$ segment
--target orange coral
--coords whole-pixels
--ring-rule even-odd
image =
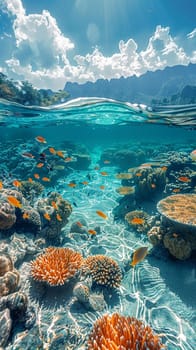
[[[88,340],[88,346],[87,350],[138,350],[147,350],[145,349],[154,350],[159,350],[165,348],[158,336],[154,334],[150,326],[146,326],[142,321],[138,320],[133,317],[128,317],[122,316],[117,313],[111,315],[105,315],[96,321],[93,328]]]
[[[98,284],[103,285],[114,288],[119,287],[122,277],[121,270],[116,261],[109,257],[102,255],[96,255],[94,256],[90,256],[86,259],[84,261],[84,269],[86,268],[89,273],[91,274],[93,281],[94,281]]]
[[[81,266],[83,261],[82,255],[80,253],[68,248],[62,248],[50,247],[46,249],[45,253],[37,257],[35,261],[31,262],[31,273],[34,279],[40,281],[44,281],[53,286],[62,285],[70,278],[74,276],[77,271]]]

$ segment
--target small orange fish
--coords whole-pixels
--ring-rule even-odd
[[[179,181],[184,182],[190,182],[191,181],[189,177],[185,176],[182,176],[178,178]]]
[[[98,215],[104,219],[108,219],[108,216],[103,212],[99,210],[96,211],[97,215]]]
[[[59,150],[60,151],[56,151],[56,155],[57,155],[62,158],[65,158],[63,152]]]
[[[62,218],[61,217],[57,212],[56,217],[58,221],[62,221]]]
[[[151,186],[152,189],[155,189],[156,188],[156,184],[152,183]]]
[[[73,159],[70,157],[66,157],[64,161],[67,162],[71,162]]]
[[[22,206],[22,205],[18,199],[13,196],[8,196],[7,199],[10,204],[17,208],[21,208]]]
[[[83,227],[82,223],[79,221],[76,222],[76,223],[80,228]]]
[[[176,193],[180,192],[180,188],[175,188],[171,191],[174,193]]]
[[[69,183],[68,186],[72,188],[76,187],[77,184],[73,182]]]
[[[21,182],[17,180],[15,180],[14,179],[13,184],[15,187],[20,187],[21,186]]]
[[[163,171],[167,171],[168,168],[166,166],[162,166],[161,168]]]
[[[100,189],[103,190],[105,189],[105,186],[104,185],[100,185]]]
[[[23,219],[28,219],[29,217],[29,213],[25,212],[24,212],[22,216]]]
[[[58,207],[55,201],[52,201],[51,203],[52,207],[56,210],[58,210]]]
[[[102,171],[99,173],[103,176],[108,176],[108,173],[104,171]]]
[[[39,163],[35,166],[38,168],[42,168],[44,165],[44,163]]]
[[[41,143],[47,143],[46,139],[45,138],[41,136],[37,136],[36,138],[35,136],[36,141],[40,142]]]
[[[54,155],[56,154],[56,150],[52,147],[49,147],[49,152]]]
[[[82,184],[84,185],[88,185],[88,181],[83,181]]]
[[[40,178],[39,174],[35,173],[34,176],[37,180],[38,179]]]
[[[131,264],[132,267],[133,265],[133,267],[143,260],[146,256],[148,252],[148,247],[144,247],[146,246],[142,247],[141,247],[135,250],[135,252],[134,252]]]
[[[4,188],[3,187],[3,184],[1,180],[0,182],[0,189]]]
[[[25,152],[21,154],[22,156],[22,157],[26,158],[30,158],[31,159],[36,157],[32,154],[28,152]]]
[[[48,213],[44,213],[44,215],[43,215],[46,220],[50,221],[51,219],[50,215]]]
[[[46,177],[42,177],[42,181],[46,182],[50,182],[50,178]]]
[[[96,235],[97,233],[95,230],[91,229],[90,230],[89,228],[88,233],[92,235]]]
[[[139,172],[135,174],[135,176],[140,177],[142,176],[142,173]]]
[[[33,179],[32,178],[28,178],[28,180],[31,184],[33,181]]]

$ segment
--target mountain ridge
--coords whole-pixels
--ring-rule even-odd
[[[126,78],[122,77],[118,79],[114,79],[108,80],[100,79],[95,82],[87,82],[83,84],[68,82],[65,85],[64,90],[69,93],[69,99],[80,97],[94,97],[92,96],[110,98],[122,101],[128,101],[134,103],[139,103],[150,104],[154,98],[159,100],[170,97],[174,94],[179,94],[186,85],[196,85],[196,64],[190,64],[186,66],[182,65],[178,65],[171,67],[167,67],[163,70],[149,71],[138,77],[136,75]]]

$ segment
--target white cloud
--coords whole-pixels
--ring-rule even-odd
[[[196,27],[192,32],[188,33],[187,36],[188,39],[192,39],[192,38],[196,37]]]
[[[153,71],[159,69],[163,69],[167,66],[172,66],[178,64],[182,64],[186,65],[190,62],[196,62],[196,51],[191,51],[188,55],[184,50],[171,35],[169,27],[157,26],[156,30],[149,39],[146,49],[139,51],[137,43],[131,38],[125,42],[124,40],[120,40],[117,52],[110,56],[106,56],[99,48],[95,48],[92,52],[85,55],[76,55],[74,58],[75,64],[71,63],[68,55],[69,51],[74,49],[74,43],[61,32],[56,21],[47,10],[43,11],[42,14],[34,14],[26,15],[21,0],[4,0],[7,5],[7,10],[14,16],[13,27],[16,43],[16,47],[12,57],[6,61],[8,73],[13,74],[15,78],[24,79],[28,80],[35,86],[39,88],[50,88],[57,90],[64,87],[66,81],[83,83],[87,81],[95,81],[101,78],[107,79],[125,77],[142,74],[149,70]],[[99,28],[94,23],[90,23],[87,29],[87,37],[91,43],[96,43],[100,36]],[[196,29],[186,35],[190,39],[196,35]],[[81,0],[77,0],[75,4],[80,4]]]

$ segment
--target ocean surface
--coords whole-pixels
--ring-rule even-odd
[[[196,106],[150,107],[100,98],[80,98],[54,107],[23,106],[0,100],[0,179],[3,189],[20,191],[20,183],[32,180],[43,185],[43,191],[29,203],[36,208],[36,202],[50,196],[51,192],[57,192],[71,204],[72,211],[57,237],[44,236],[42,229],[48,224],[42,221],[41,232],[33,232],[31,227],[20,222],[9,230],[0,230],[0,253],[7,252],[13,259],[16,268],[20,274],[19,290],[27,295],[29,308],[34,310],[34,321],[29,329],[12,314],[12,327],[5,348],[10,350],[21,349],[84,349],[94,321],[106,313],[118,312],[122,315],[135,317],[151,327],[169,350],[195,350],[196,339],[195,335],[196,323],[195,299],[196,281],[195,247],[186,259],[175,258],[163,244],[153,245],[148,236],[148,230],[141,230],[125,221],[125,215],[131,211],[143,211],[149,215],[148,229],[160,225],[161,218],[157,208],[158,201],[170,195],[177,194],[196,194],[196,161],[192,156],[196,146]],[[104,286],[97,286],[91,291],[104,294],[105,306],[102,310],[89,308],[74,299],[73,291],[74,281],[58,287],[49,286],[45,287],[38,281],[31,280],[29,265],[48,246],[68,247],[81,253],[83,257],[99,254],[106,255],[117,262],[122,272],[122,281],[119,288],[109,290]],[[138,189],[141,173],[148,168],[156,181],[150,183],[149,193],[140,191],[136,194],[122,194],[122,187],[132,187],[134,191]],[[148,247],[148,255],[134,267],[130,266],[135,250],[144,246]],[[27,254],[27,246],[33,246],[39,238],[43,240],[43,247]],[[164,170],[164,184],[159,185],[155,174],[158,168]],[[61,331],[66,326],[68,330],[70,325],[72,333]],[[96,211],[100,211],[108,217],[99,216]],[[20,243],[13,245],[17,237]],[[196,235],[196,224],[192,234]],[[3,250],[6,244],[11,248]],[[74,229],[79,221],[79,228]],[[34,340],[30,334],[35,334]]]

